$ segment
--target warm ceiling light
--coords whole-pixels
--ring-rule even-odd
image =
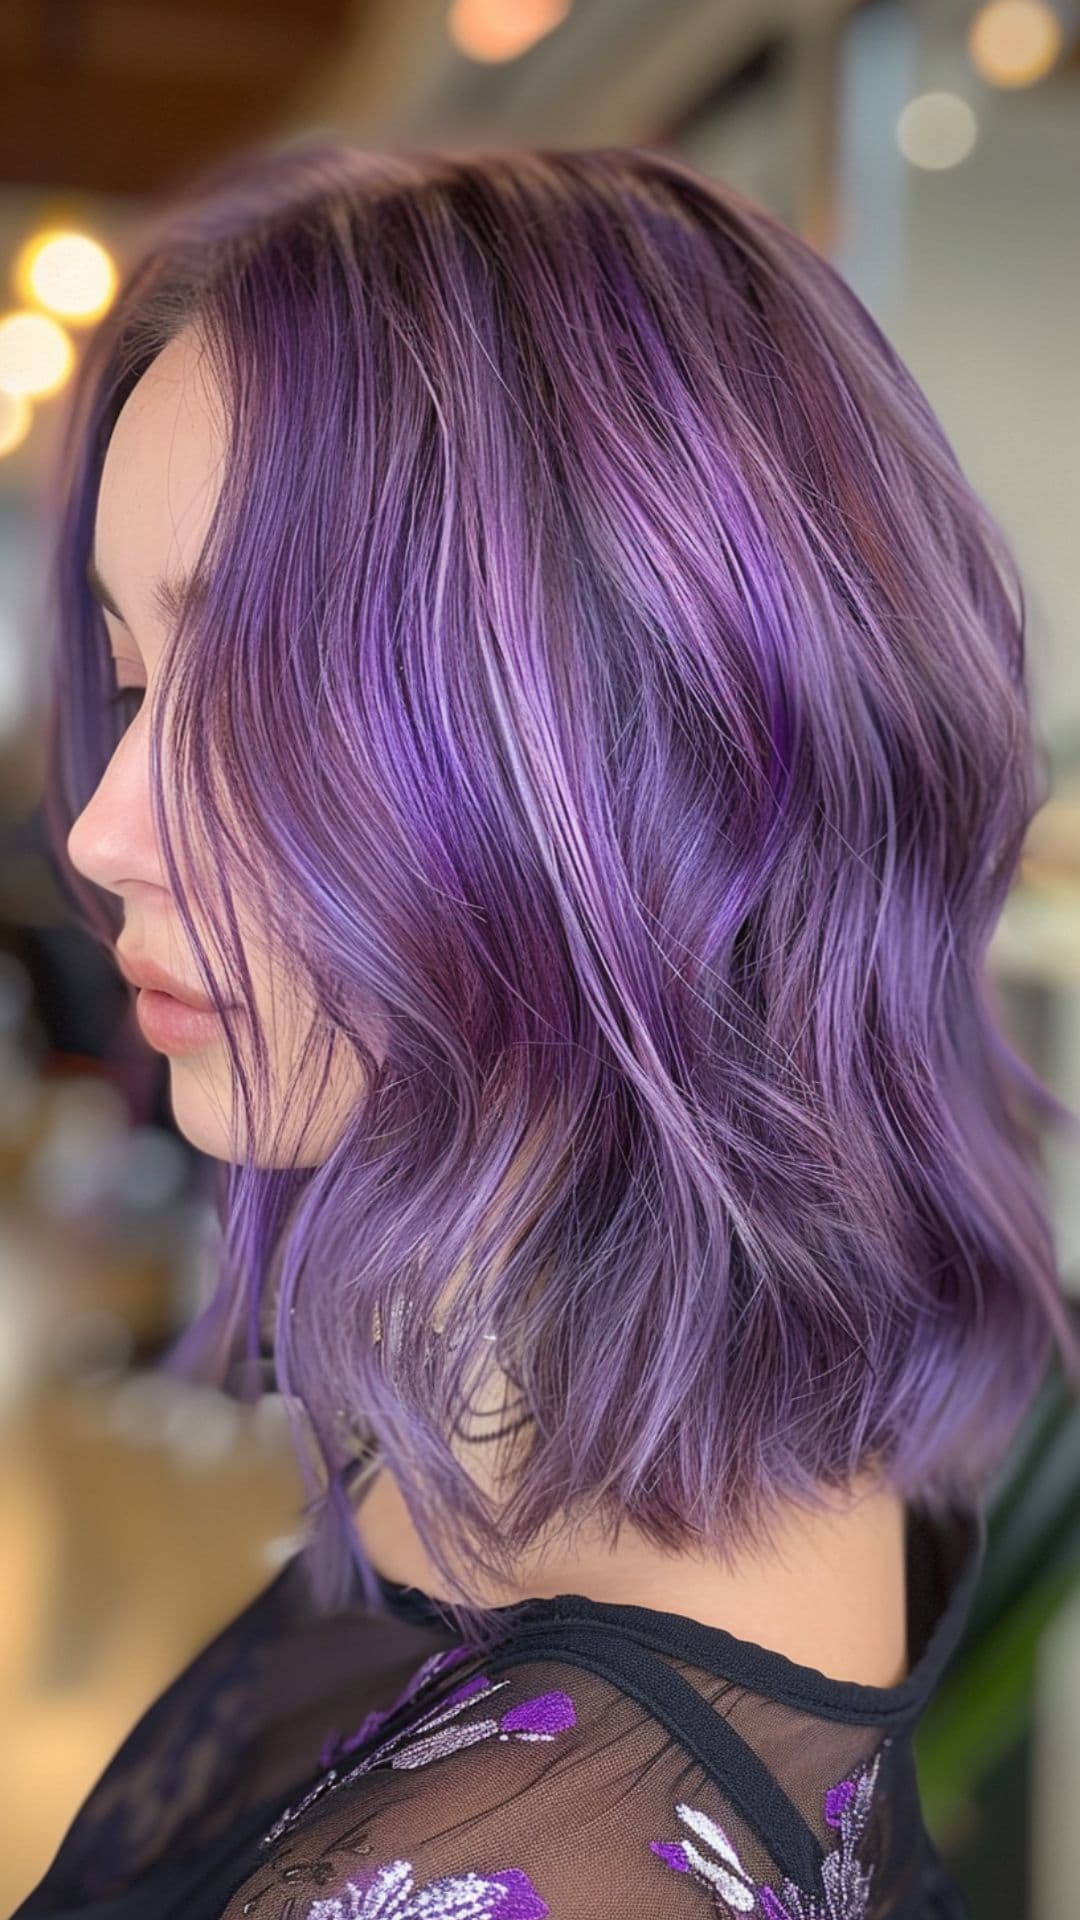
[[[72,342],[63,328],[54,319],[44,314],[17,309],[0,319],[0,387],[10,394],[44,397],[61,387],[70,372],[74,357]]]
[[[896,135],[900,151],[910,163],[923,169],[942,170],[955,166],[965,159],[975,144],[977,125],[974,113],[969,103],[957,94],[946,91],[932,91],[917,96],[905,106],[898,119]]]
[[[10,393],[0,387],[0,457],[13,452],[27,436],[32,418],[32,406],[25,395]]]
[[[981,78],[1000,88],[1021,88],[1039,81],[1052,69],[1062,49],[1064,36],[1061,17],[1047,0],[993,0],[981,7],[968,28],[967,43],[969,58]]]
[[[99,318],[112,299],[116,283],[116,272],[107,250],[89,235],[73,231],[51,231],[35,235],[25,244],[15,264],[17,294],[28,303],[34,302],[66,320],[87,323]]]
[[[458,50],[477,62],[497,63],[518,57],[561,23],[569,13],[571,0],[451,0],[446,19],[448,36]]]

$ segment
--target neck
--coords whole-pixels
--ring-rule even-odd
[[[476,1598],[484,1605],[508,1605],[524,1598],[573,1593],[600,1601],[671,1611],[726,1630],[835,1678],[880,1686],[893,1686],[907,1674],[904,1502],[874,1480],[863,1480],[818,1512],[791,1504],[778,1510],[768,1548],[722,1561],[666,1552],[624,1527],[615,1547],[595,1529],[581,1528],[570,1551],[564,1539],[543,1541],[520,1563],[513,1582],[479,1588]],[[421,1588],[436,1600],[450,1597],[423,1548],[398,1487],[388,1469],[381,1468],[370,1483],[356,1517],[357,1530],[372,1566],[387,1579]]]

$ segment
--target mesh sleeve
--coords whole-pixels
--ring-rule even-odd
[[[767,1843],[687,1749],[634,1700],[590,1672],[538,1659],[495,1680],[477,1672],[397,1733],[371,1744],[369,1724],[354,1737],[355,1765],[343,1741],[332,1766],[274,1822],[222,1911],[222,1920],[498,1920],[629,1920],[684,1920],[751,1911],[770,1920],[872,1920],[902,1909],[874,1901],[875,1860],[887,1837],[876,1794],[886,1755],[873,1747],[866,1729],[837,1728],[837,1763],[848,1769],[824,1796],[808,1782],[807,1798],[825,1854],[818,1885],[796,1885],[779,1869]]]

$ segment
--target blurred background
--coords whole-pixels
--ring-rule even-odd
[[[1009,531],[1029,584],[1031,674],[1052,795],[1038,819],[990,956],[1011,1038],[1056,1093],[1080,1109],[1080,233],[1080,22],[1067,0],[924,0],[146,0],[5,0],[0,23],[0,695],[0,1718],[7,1734],[0,1757],[0,1909],[8,1912],[41,1876],[84,1794],[147,1703],[297,1545],[300,1489],[276,1395],[251,1406],[159,1376],[154,1364],[202,1299],[213,1231],[208,1169],[170,1121],[166,1061],[142,1040],[123,981],[69,922],[53,884],[39,813],[46,652],[39,494],[64,390],[87,327],[108,307],[129,232],[158,196],[245,143],[334,131],[362,146],[452,143],[661,144],[767,203],[840,266],[924,384],[969,474]],[[994,1491],[986,1572],[962,1649],[918,1737],[927,1821],[979,1920],[1077,1920],[1080,1894],[1080,1419],[1053,1375]],[[1048,1135],[1043,1144],[1066,1289],[1080,1303],[1080,1176],[1075,1145]]]

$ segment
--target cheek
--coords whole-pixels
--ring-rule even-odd
[[[363,1069],[352,1047],[338,1036],[327,1059],[329,1041],[316,1034],[304,1058],[304,1044],[310,1022],[308,1006],[290,1017],[279,1003],[276,1019],[268,1019],[264,1029],[270,1076],[270,1114],[257,1116],[259,1135],[253,1150],[249,1150],[243,1100],[233,1082],[231,1055],[225,1040],[199,1053],[170,1061],[173,1116],[180,1131],[209,1156],[233,1162],[250,1158],[260,1167],[319,1165],[328,1157],[366,1093]],[[250,1071],[242,1024],[237,1033],[243,1074]]]

